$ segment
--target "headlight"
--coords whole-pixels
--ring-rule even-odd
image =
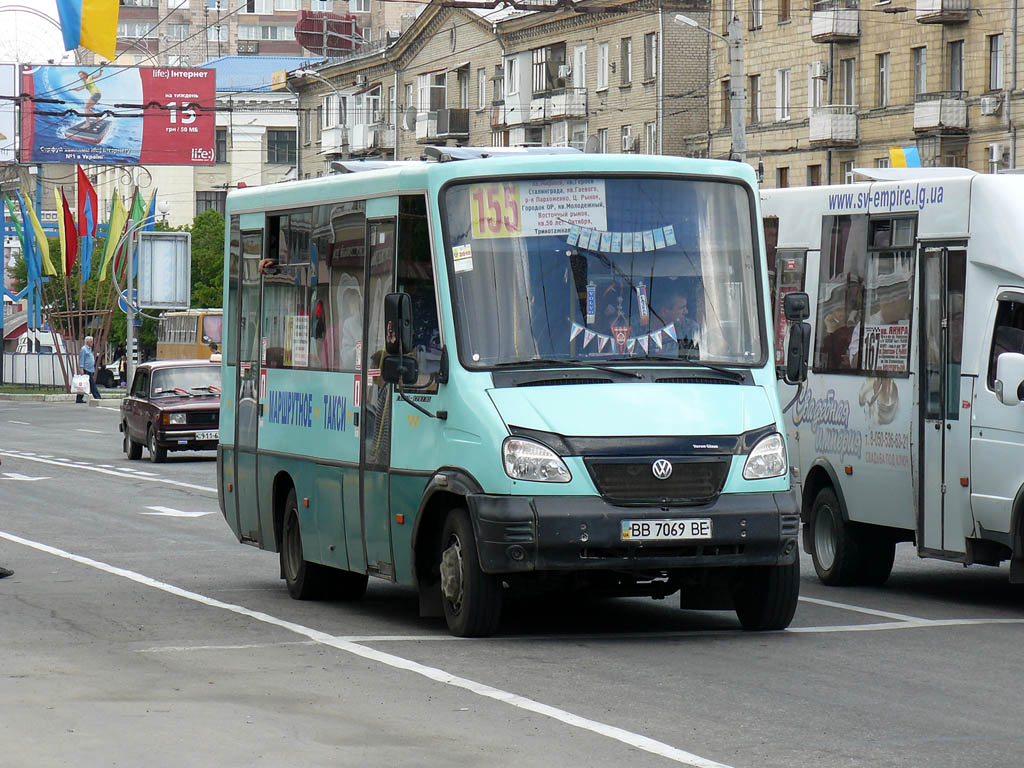
[[[782,436],[778,433],[774,433],[759,441],[749,455],[745,463],[742,474],[744,479],[751,480],[770,478],[784,475],[787,471],[787,462],[785,445]]]
[[[168,419],[166,423],[174,425],[180,425],[186,423],[186,413],[168,413]]]
[[[561,458],[547,447],[535,442],[521,438],[509,437],[503,442],[502,451],[504,468],[508,476],[516,480],[565,483],[571,481],[571,474]]]

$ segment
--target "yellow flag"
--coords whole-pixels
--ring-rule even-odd
[[[107,227],[106,241],[100,267],[98,282],[105,281],[112,262],[116,247],[122,235],[127,218],[127,212],[119,195],[115,189],[113,195],[111,212]]]
[[[65,266],[67,262],[66,253],[66,235],[61,196],[59,188],[55,187],[54,192],[56,204],[56,210],[58,214],[59,237],[60,249],[60,259],[58,263],[58,270],[61,275],[65,275]]]
[[[80,45],[104,57],[109,61],[113,61],[116,56],[117,29],[120,6],[119,0],[82,0],[81,7],[81,28]]]
[[[25,196],[24,200],[25,204],[35,236],[37,246],[40,256],[42,266],[43,274],[56,277],[57,273],[50,258],[48,240],[44,232],[32,205],[30,196]]]

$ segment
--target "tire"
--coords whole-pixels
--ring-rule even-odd
[[[792,620],[798,603],[800,574],[798,549],[793,564],[779,566],[763,566],[747,568],[734,596],[735,611],[744,629],[750,631],[765,631],[782,630],[788,627]]]
[[[127,423],[123,423],[123,449],[129,460],[139,460],[142,455],[142,451],[143,447],[141,443],[137,443],[131,439]]]
[[[838,500],[832,488],[826,487],[819,491],[812,505],[810,527],[811,554],[814,567],[821,582],[829,586],[850,586],[858,583],[863,570],[863,558],[859,539],[848,524],[844,522]]]
[[[501,582],[498,577],[483,572],[480,567],[476,542],[468,512],[463,508],[453,508],[448,512],[442,532],[440,571],[443,610],[450,632],[457,637],[484,637],[492,635],[498,628],[501,614],[503,595]]]
[[[859,534],[862,556],[858,578],[858,583],[867,586],[882,586],[890,576],[894,563],[896,543],[891,538],[869,531]]]
[[[285,503],[280,551],[281,570],[291,597],[297,600],[310,600],[322,598],[328,593],[332,585],[332,570],[321,565],[307,562],[304,558],[298,514],[297,497],[293,487],[287,497]]]
[[[167,460],[167,449],[158,445],[156,441],[155,429],[150,425],[148,432],[148,436],[147,443],[151,461],[154,463],[161,463]]]
[[[97,385],[106,388],[111,388],[113,385],[113,373],[104,367],[96,374]]]

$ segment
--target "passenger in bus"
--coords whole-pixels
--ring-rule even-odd
[[[826,333],[820,349],[821,359],[820,363],[824,370],[832,371],[857,369],[859,360],[859,321],[857,314],[848,312],[845,306],[840,306],[825,316],[824,321]]]
[[[340,339],[341,343],[340,358],[340,370],[356,370],[358,366],[358,356],[362,330],[362,297],[359,289],[350,285],[343,290],[340,303],[342,320],[340,324]]]
[[[693,306],[692,297],[692,291],[687,289],[680,280],[668,285],[668,298],[666,302],[659,302],[664,309],[654,311],[656,317],[660,317],[664,321],[673,325],[676,337],[676,349],[667,351],[676,351],[679,357],[699,357],[701,334],[701,327],[691,311]]]

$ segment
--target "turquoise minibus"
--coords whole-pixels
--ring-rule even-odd
[[[666,597],[680,592],[680,608],[733,610],[746,630],[782,629],[789,625],[797,604],[799,514],[792,491],[771,342],[767,276],[755,175],[744,164],[659,156],[593,155],[573,151],[444,149],[417,163],[342,163],[345,174],[234,191],[227,198],[223,379],[218,465],[220,509],[239,541],[280,554],[281,576],[293,598],[360,599],[370,576],[417,588],[422,616],[443,616],[455,636],[486,636],[498,630],[503,602],[545,593]],[[797,377],[801,360],[798,342],[787,363]]]

